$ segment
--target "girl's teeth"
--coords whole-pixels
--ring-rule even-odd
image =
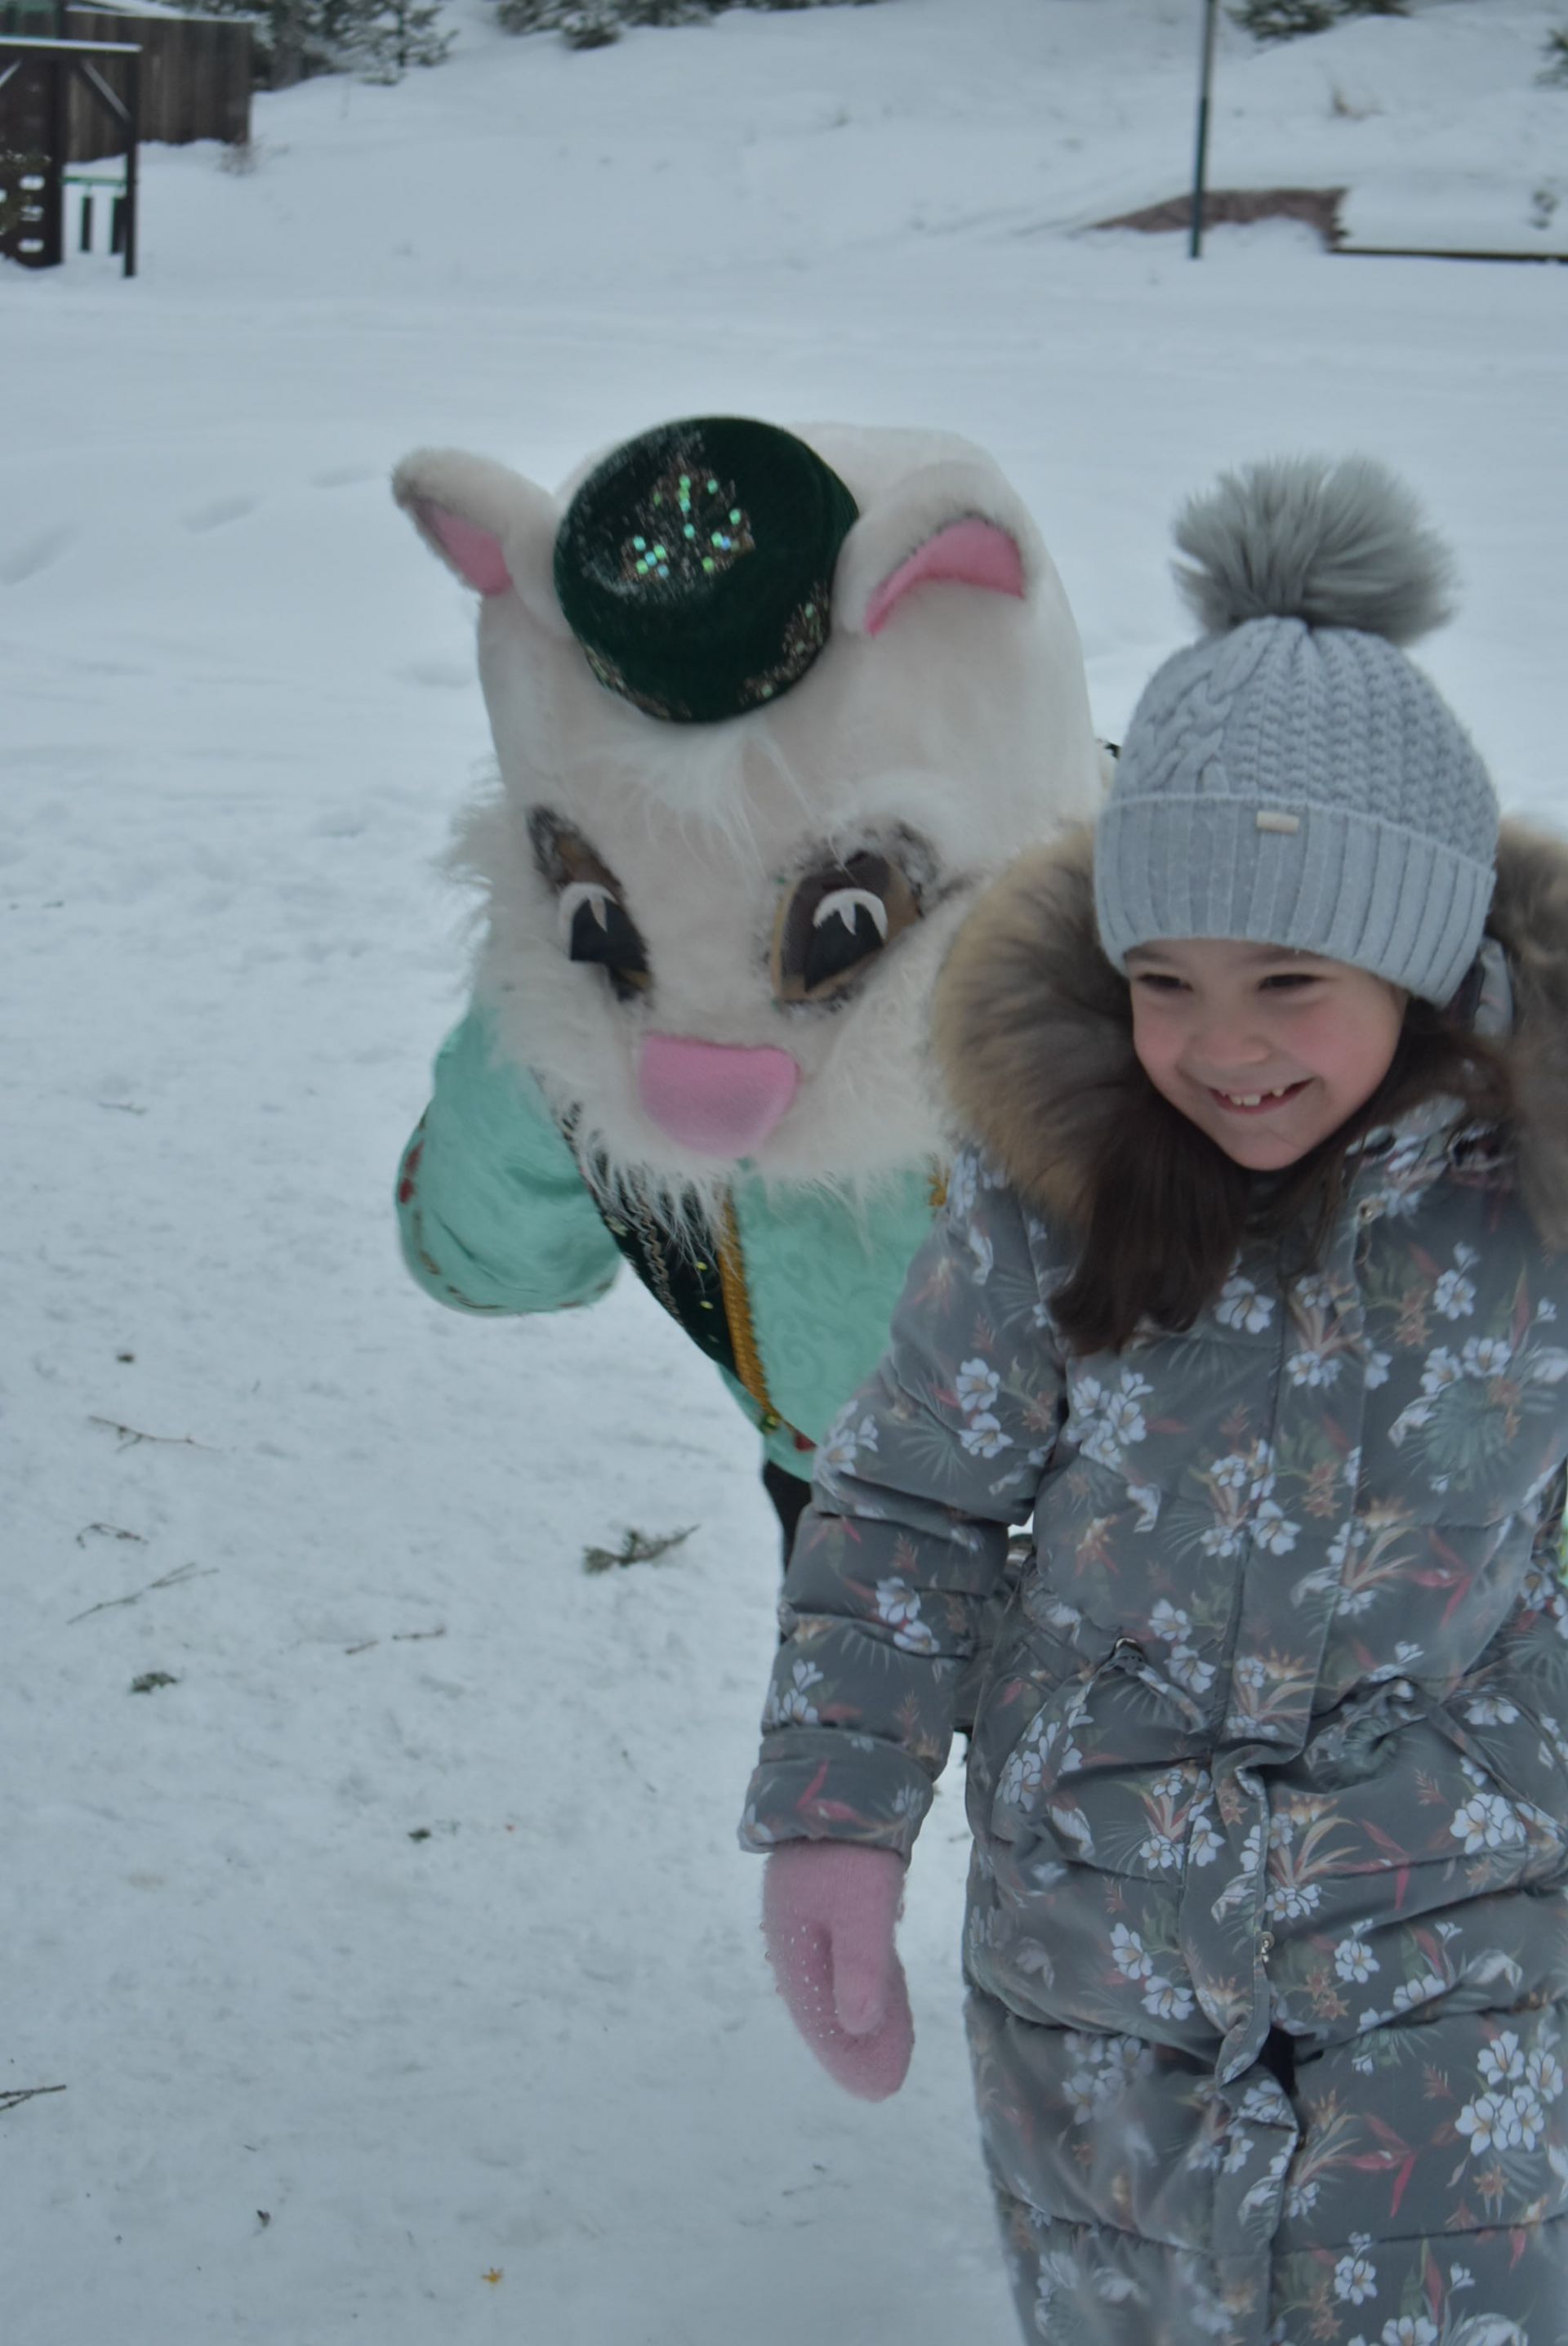
[[[1253,1107],[1262,1104],[1263,1100],[1282,1097],[1287,1087],[1280,1087],[1266,1093],[1248,1095],[1237,1095],[1222,1093],[1221,1096],[1233,1105],[1244,1107]]]

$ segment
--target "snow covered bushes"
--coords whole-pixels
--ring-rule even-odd
[[[871,0],[497,0],[497,18],[505,30],[517,33],[555,30],[562,33],[571,46],[585,48],[606,45],[617,38],[623,26],[686,25],[706,20],[731,6],[774,11],[840,5],[871,5]]]
[[[1326,30],[1338,22],[1359,15],[1404,15],[1410,12],[1404,0],[1236,0],[1230,13],[1236,21],[1260,41],[1279,41]]]

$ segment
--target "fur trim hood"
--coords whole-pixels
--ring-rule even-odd
[[[1144,1083],[1131,1049],[1126,984],[1100,951],[1095,913],[1092,830],[1084,826],[1053,845],[1023,854],[978,900],[958,934],[937,984],[932,1012],[936,1054],[948,1099],[963,1131],[981,1144],[1028,1204],[1052,1219],[1077,1227],[1085,1219],[1087,1174],[1107,1125],[1125,1117]],[[1504,1045],[1516,1100],[1515,1127],[1524,1198],[1548,1246],[1568,1248],[1568,842],[1505,822],[1499,843],[1496,886],[1486,929],[1503,946],[1512,989],[1513,1024]]]

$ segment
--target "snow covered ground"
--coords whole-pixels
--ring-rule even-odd
[[[432,866],[486,750],[464,600],[392,512],[385,471],[422,441],[485,449],[550,480],[593,445],[693,409],[950,424],[991,444],[1035,505],[1082,621],[1099,725],[1115,735],[1145,674],[1184,632],[1165,566],[1172,505],[1225,463],[1286,447],[1369,448],[1406,471],[1461,555],[1463,613],[1427,653],[1518,810],[1564,821],[1560,670],[1566,271],[1328,258],[1299,227],[1220,230],[1196,268],[1175,239],[1081,235],[1083,223],[1178,193],[1187,175],[1197,0],[911,0],[637,35],[591,55],[496,36],[471,0],[453,61],[390,92],[328,81],[258,101],[256,168],[237,176],[210,147],[147,154],[143,277],[127,286],[102,258],[0,280],[0,906],[4,907],[4,2041],[0,2091],[65,2086],[0,2114],[0,2318],[14,2346],[331,2346],[363,2336],[382,2346],[794,2346],[802,2336],[1000,2346],[1013,2334],[972,2145],[953,1952],[964,1848],[957,1787],[943,1791],[914,1872],[906,1935],[921,2042],[904,2096],[876,2111],[843,2101],[794,2045],[760,1960],[755,1865],[732,1849],[772,1634],[775,1545],[747,1433],[695,1354],[629,1285],[590,1313],[504,1326],[442,1315],[401,1274],[387,1206],[393,1164],[463,984],[462,911]],[[1532,84],[1552,7],[1531,0],[1437,0],[1269,53],[1226,31],[1217,93],[1214,184],[1347,186],[1356,237],[1563,246],[1568,94]],[[584,1545],[696,1525],[667,1563],[588,1577]]]

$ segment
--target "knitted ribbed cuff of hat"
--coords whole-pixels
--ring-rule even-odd
[[[1278,805],[1206,795],[1164,793],[1113,801],[1101,815],[1095,846],[1096,907],[1102,944],[1118,969],[1135,945],[1156,941],[1220,937],[1285,945],[1355,964],[1440,1005],[1452,998],[1472,958],[1492,894],[1494,869],[1429,837],[1359,811],[1323,805]]]

